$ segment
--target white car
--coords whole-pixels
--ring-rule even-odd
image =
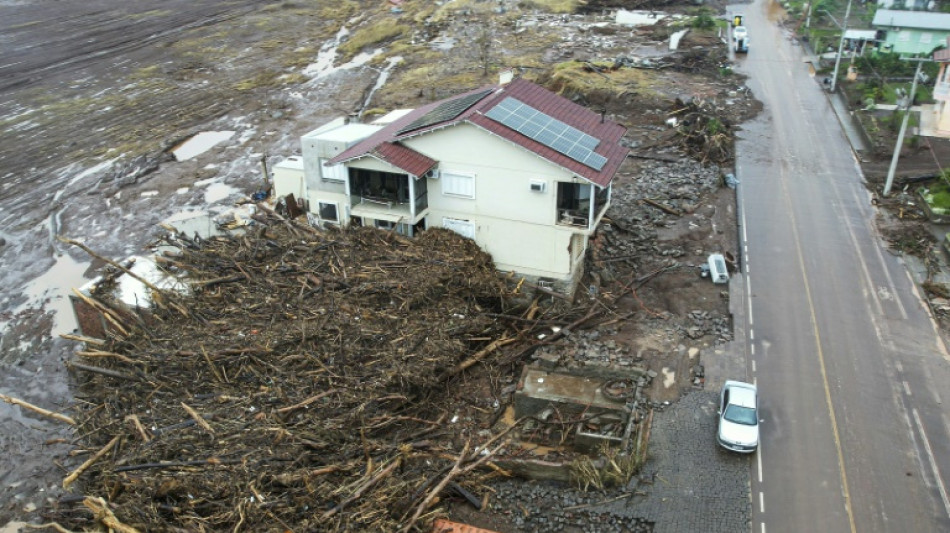
[[[743,453],[752,453],[756,451],[759,441],[758,399],[756,386],[748,383],[730,380],[725,383],[720,394],[718,441],[721,446],[732,451]]]
[[[747,30],[745,26],[736,26],[733,30],[733,34],[734,40],[738,41],[739,40],[748,38],[748,34]]]

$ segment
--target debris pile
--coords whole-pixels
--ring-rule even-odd
[[[693,226],[708,224],[696,210],[703,198],[722,186],[722,173],[717,165],[703,165],[691,159],[681,158],[672,162],[644,160],[635,179],[621,182],[612,189],[612,202],[606,218],[599,231],[598,244],[592,256],[593,271],[606,278],[616,278],[622,272],[632,267],[638,276],[649,275],[659,257],[664,268],[678,268],[682,266],[676,259],[694,251],[671,246],[670,242],[661,242],[657,230],[669,226],[686,217]]]
[[[734,131],[730,120],[722,116],[714,106],[703,101],[694,99],[686,102],[678,98],[670,115],[678,120],[677,130],[682,139],[682,145],[686,151],[701,161],[722,164],[732,161],[734,154]]]
[[[490,258],[475,243],[446,230],[432,228],[413,240],[371,228],[318,232],[268,214],[244,236],[207,238],[199,245],[179,236],[180,252],[162,257],[169,272],[190,279],[192,296],[156,292],[150,314],[123,312],[116,302],[98,301],[114,332],[110,339],[88,340],[81,364],[73,364],[81,385],[77,395],[80,441],[94,456],[79,472],[86,498],[103,498],[118,524],[143,530],[182,530],[407,531],[434,518],[443,488],[458,486],[476,493],[488,477],[475,467],[492,467],[491,458],[503,446],[505,430],[492,434],[499,391],[487,392],[486,408],[451,393],[462,385],[452,379],[476,361],[488,361],[510,343],[515,357],[524,350],[535,324],[566,323],[565,318],[534,309],[528,317],[507,315],[515,310]],[[81,506],[62,505],[56,519],[77,529],[89,526],[89,512]]]

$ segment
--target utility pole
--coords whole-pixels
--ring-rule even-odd
[[[851,0],[849,0],[847,6],[843,24],[841,27],[842,33],[836,58],[830,89],[833,94],[836,89],[836,84],[839,67],[846,33],[851,6]]]
[[[898,161],[910,115],[910,111],[915,97],[918,79],[923,62],[930,62],[930,58],[901,58],[901,60],[908,61],[917,61],[917,65],[901,126],[892,157],[883,192],[884,197],[889,195],[892,187]]]

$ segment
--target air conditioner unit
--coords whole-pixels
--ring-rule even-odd
[[[433,169],[425,173],[424,177],[426,178],[433,179],[439,179],[440,177],[440,173],[438,169]]]
[[[530,183],[530,190],[533,192],[544,192],[546,187],[546,182],[542,181],[532,180]]]

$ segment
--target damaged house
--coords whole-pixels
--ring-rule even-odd
[[[389,229],[409,237],[426,228],[444,227],[472,239],[492,256],[500,271],[512,271],[539,285],[570,293],[581,276],[588,241],[610,204],[611,182],[629,150],[619,143],[627,128],[528,81],[508,78],[499,84],[476,89],[410,110],[396,110],[370,123],[355,123],[339,118],[302,136],[302,157],[291,157],[274,167],[274,194],[280,198],[292,193],[321,225],[363,225]]]

